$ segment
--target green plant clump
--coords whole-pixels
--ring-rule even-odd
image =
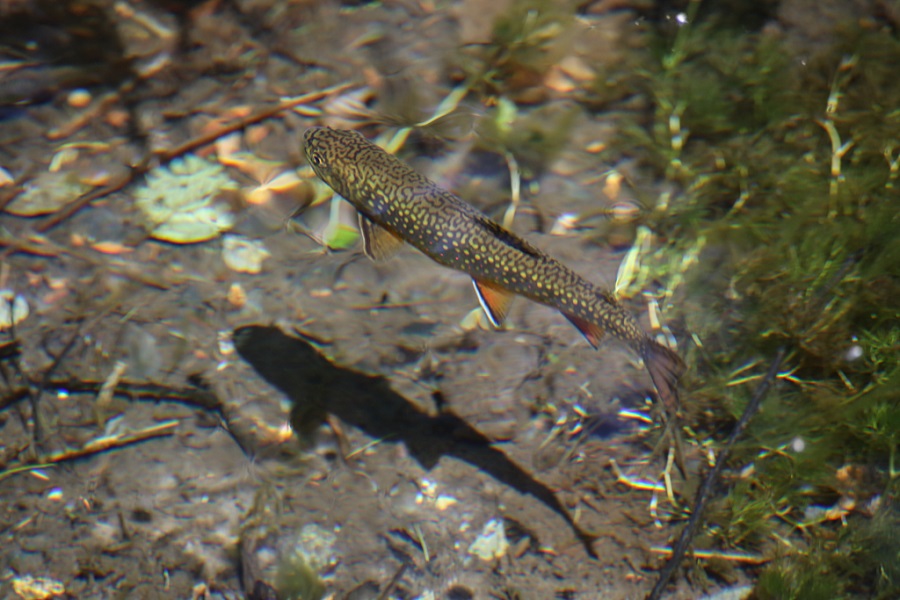
[[[900,82],[895,67],[900,41],[891,31],[871,28],[840,32],[832,46],[801,64],[778,35],[722,29],[711,19],[681,28],[673,40],[659,41],[660,53],[647,53],[633,91],[653,99],[653,115],[634,115],[615,150],[632,155],[669,182],[670,191],[643,218],[660,242],[642,261],[646,280],[667,281],[668,316],[677,315],[694,343],[687,353],[693,371],[686,383],[685,418],[699,437],[722,438],[738,417],[780,347],[788,353],[774,386],[733,455],[735,471],[724,480],[728,491],[709,508],[703,543],[762,554],[769,562],[760,570],[756,592],[759,598],[887,598],[900,596],[900,529],[898,444],[900,440],[900,183]]]

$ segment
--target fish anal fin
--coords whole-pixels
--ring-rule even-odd
[[[582,334],[587,340],[592,347],[597,349],[606,331],[601,326],[577,316],[563,312],[563,314]]]
[[[473,279],[473,284],[480,303],[485,313],[494,327],[501,327],[507,315],[514,296],[512,293],[497,285]]]
[[[378,261],[383,261],[388,259],[397,253],[404,243],[401,238],[374,223],[361,213],[358,213],[359,228],[363,241],[365,254],[373,260]]]

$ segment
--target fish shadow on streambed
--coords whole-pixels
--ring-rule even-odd
[[[402,442],[411,455],[425,470],[434,467],[442,456],[450,456],[466,462],[521,493],[531,495],[562,517],[569,525],[590,556],[596,558],[591,544],[596,537],[581,530],[549,488],[534,478],[492,445],[490,439],[448,409],[436,416],[424,413],[411,402],[393,390],[385,378],[368,374],[331,363],[310,344],[301,338],[289,336],[276,327],[250,325],[236,329],[233,336],[237,351],[264,379],[287,395],[293,403],[292,416],[326,412],[358,428],[373,438]]]

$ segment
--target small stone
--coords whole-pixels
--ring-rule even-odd
[[[472,544],[469,548],[468,552],[486,561],[502,558],[507,553],[509,546],[505,533],[504,525],[502,519],[492,519],[485,526],[481,534]]]
[[[15,181],[13,177],[9,172],[9,171],[2,167],[0,167],[0,187],[1,187],[13,184]]]
[[[239,283],[233,283],[230,287],[227,296],[229,304],[236,308],[242,308],[246,305],[247,299],[246,291],[243,288]]]
[[[48,577],[34,577],[30,575],[14,576],[12,582],[14,591],[21,600],[47,600],[64,594],[66,590],[62,583]]]
[[[90,92],[84,89],[75,89],[70,92],[67,99],[69,105],[75,108],[83,108],[89,105],[92,100]]]
[[[226,235],[223,239],[223,259],[228,268],[237,272],[256,274],[262,271],[262,262],[271,255],[261,242],[253,240],[241,235]]]
[[[16,294],[9,289],[0,290],[0,331],[5,330],[23,321],[29,314],[29,307],[27,301],[22,295]]]

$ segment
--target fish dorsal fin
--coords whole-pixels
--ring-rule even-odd
[[[542,253],[536,248],[517,235],[493,221],[482,215],[478,215],[474,218],[476,223],[484,229],[491,235],[508,246],[536,258],[542,257]]]
[[[358,214],[359,229],[363,239],[364,248],[365,254],[373,260],[378,261],[383,261],[388,259],[395,255],[404,242],[402,239],[385,229],[377,225],[361,213]]]
[[[473,279],[473,284],[480,303],[488,318],[494,327],[501,327],[508,313],[513,298],[513,294],[502,288],[494,284]]]
[[[563,314],[584,336],[594,349],[598,348],[600,342],[605,334],[605,330],[600,326],[596,324],[579,317],[563,312]]]

